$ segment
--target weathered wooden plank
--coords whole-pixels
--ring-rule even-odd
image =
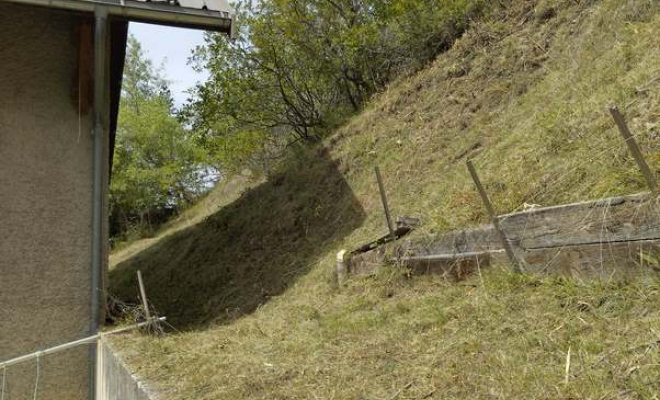
[[[557,248],[530,250],[525,252],[524,258],[528,266],[528,272],[547,274],[560,274],[577,278],[584,277],[612,278],[619,279],[629,277],[648,276],[655,275],[660,276],[660,241],[656,240],[596,244]]]
[[[527,267],[526,272],[541,274],[558,274],[578,278],[623,279],[635,277],[660,276],[660,240],[644,240],[638,241],[594,244],[522,251],[521,256]],[[494,264],[509,262],[503,250],[496,251],[440,254],[430,254],[419,256],[402,256],[396,261],[411,269],[411,273],[440,275],[452,280],[460,280],[476,272],[480,268],[486,268]],[[383,249],[361,254],[351,259],[351,273],[361,275],[373,273],[380,267],[388,262]]]
[[[660,198],[644,193],[551,207],[538,208],[522,212],[500,216],[501,224],[515,251],[518,258],[526,264],[527,272],[546,273],[558,273],[576,276],[622,277],[636,275],[654,274],[660,270]],[[395,251],[397,259],[417,273],[439,274],[458,279],[473,272],[478,258],[480,266],[486,266],[494,260],[504,261],[501,238],[491,225],[477,228],[452,232],[426,240],[405,241]],[[351,259],[351,273],[371,273],[387,261],[383,248],[355,256]],[[474,254],[489,253],[489,261],[483,261]]]
[[[413,256],[403,257],[392,259],[393,262],[401,262],[403,263],[417,261],[447,261],[467,259],[490,256],[489,255],[493,254],[500,254],[504,253],[504,250],[494,250],[496,251],[478,252],[456,253],[432,254],[433,255]]]
[[[500,216],[502,226],[508,238],[526,250],[607,242],[660,239],[660,198],[651,198],[647,193],[551,207],[539,208],[523,212]]]
[[[481,269],[487,268],[491,266],[497,256],[503,257],[507,260],[503,249],[498,252],[487,252],[434,255],[430,256],[408,257],[400,259],[401,264],[409,268],[413,274],[424,274],[439,275],[447,279],[454,281],[458,281],[466,278],[476,273]]]
[[[505,255],[504,250],[489,252],[450,254],[410,257],[404,257],[400,259],[388,260],[384,251],[378,250],[372,252],[360,254],[351,258],[350,263],[350,272],[354,275],[365,275],[374,273],[379,268],[387,263],[397,263],[410,269],[411,273],[420,275],[427,274],[440,275],[451,280],[460,280],[475,273],[481,268],[487,268],[494,262],[505,262],[508,260]]]
[[[509,214],[501,216],[501,225],[510,241],[525,249],[532,249],[607,242],[660,239],[660,199],[650,200],[648,193],[617,197],[557,206],[538,208],[522,212]],[[400,252],[415,255],[450,253],[476,252],[502,249],[501,240],[491,225],[475,228],[450,232],[424,241],[418,240],[414,243],[405,242],[401,245]]]
[[[351,275],[366,275],[374,273],[378,268],[387,263],[385,252],[383,248],[379,248],[365,253],[355,254],[351,256],[348,262],[348,270]]]
[[[660,240],[645,240],[641,241],[595,244],[565,247],[530,250],[521,253],[523,259],[526,263],[528,273],[562,275],[577,278],[623,279],[656,276],[660,276]],[[459,280],[475,273],[480,268],[486,268],[497,263],[505,263],[509,260],[504,255],[504,250],[493,252],[442,254],[400,258],[399,262],[411,269],[412,273],[441,275],[453,280]]]
[[[479,253],[503,251],[501,247],[501,239],[491,225],[486,227],[452,232],[424,241],[417,239],[413,241],[407,240],[401,243],[395,250],[396,256],[402,260],[426,256],[435,257],[439,254],[451,254],[461,258],[463,253]],[[377,247],[390,241],[388,234],[378,240],[361,247],[350,254],[349,273],[353,275],[360,275],[371,274],[384,264],[388,262],[385,249]]]
[[[433,254],[454,253],[482,252],[502,249],[502,243],[500,237],[491,225],[478,228],[450,232],[433,238],[423,239],[418,239],[414,242],[408,241],[403,242],[398,252],[402,256],[417,256]]]

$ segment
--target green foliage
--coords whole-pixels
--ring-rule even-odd
[[[138,41],[131,36],[128,46],[115,148],[111,186],[111,228],[114,236],[124,234],[133,228],[150,230],[154,218],[159,221],[191,202],[203,188],[203,181],[206,171],[202,163],[203,157],[192,136],[175,115],[167,82],[145,56]]]
[[[240,24],[238,38],[231,43],[219,35],[208,34],[205,45],[197,49],[195,56],[198,68],[204,68],[211,72],[210,80],[196,89],[196,99],[187,110],[203,144],[212,150],[220,164],[230,168],[259,158],[263,159],[294,143],[315,141],[359,109],[374,93],[383,89],[388,82],[400,74],[422,67],[444,49],[448,48],[465,29],[471,16],[483,8],[485,2],[481,0],[355,0],[348,2],[329,0],[262,0],[255,3],[238,3],[237,8]]]
[[[618,102],[654,173],[660,173],[660,3],[647,0],[518,0],[498,3],[503,7],[473,23],[464,37],[420,74],[394,83],[361,114],[326,140],[329,157],[311,156],[270,180],[266,187],[222,210],[207,223],[135,256],[110,277],[118,293],[128,293],[136,303],[135,268],[141,268],[154,295],[170,303],[155,307],[170,318],[174,307],[187,316],[218,316],[211,323],[190,329],[170,319],[179,330],[157,340],[139,334],[115,337],[124,359],[148,383],[172,399],[651,399],[660,393],[659,311],[660,281],[617,283],[581,282],[561,278],[520,276],[484,268],[481,274],[454,285],[437,276],[409,277],[399,269],[385,269],[374,276],[353,279],[341,290],[329,284],[338,251],[353,249],[387,232],[373,172],[374,165],[380,165],[393,214],[419,216],[424,222],[411,239],[489,221],[465,165],[465,158],[473,158],[499,214],[522,208],[525,202],[546,206],[643,190],[643,180],[605,107],[610,102]],[[336,204],[336,198],[353,192],[366,216],[347,237],[328,235],[354,225],[356,220],[341,207],[321,208],[320,218],[313,212],[317,204]],[[349,186],[340,189],[319,183],[335,175],[320,168],[330,159]],[[655,269],[658,254],[640,255],[640,263]],[[570,371],[566,382],[567,349],[571,349]],[[287,287],[274,292],[269,289],[287,279]]]

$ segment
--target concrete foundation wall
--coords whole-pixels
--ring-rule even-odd
[[[150,395],[147,389],[139,382],[135,376],[130,373],[121,359],[106,340],[101,340],[98,349],[98,369],[99,373],[97,381],[97,400],[148,400],[155,397]]]
[[[79,70],[80,17],[73,14],[3,3],[0,9],[0,216],[2,220],[0,227],[0,361],[87,336],[90,326],[92,142],[91,131],[91,113],[84,115],[79,114]],[[40,374],[37,398],[41,400],[76,400],[89,398],[89,346],[83,346],[54,356],[47,356],[40,360]],[[5,398],[13,400],[33,399],[37,364],[33,362],[7,369]]]

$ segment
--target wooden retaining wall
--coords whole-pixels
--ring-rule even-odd
[[[526,272],[541,273],[559,273],[577,277],[585,276],[618,277],[655,274],[660,271],[660,197],[653,197],[645,193],[549,207],[542,207],[499,216],[500,225],[517,258]],[[508,262],[501,239],[492,224],[476,228],[456,231],[428,240],[406,241],[389,250],[389,261],[384,250],[360,254],[351,259],[349,270],[355,273],[367,273],[383,262],[396,261],[407,266],[415,273],[434,273],[457,279],[497,262]]]

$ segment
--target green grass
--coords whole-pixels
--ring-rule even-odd
[[[355,279],[340,291],[332,280],[336,251],[354,248],[386,232],[372,167],[380,165],[394,214],[421,217],[425,225],[413,235],[427,238],[446,231],[486,222],[487,218],[463,162],[472,157],[499,213],[512,212],[527,203],[550,205],[644,190],[644,184],[605,107],[615,101],[627,118],[655,174],[660,172],[660,6],[653,0],[511,0],[475,22],[454,46],[416,76],[402,78],[372,100],[368,107],[325,141],[324,146],[291,156],[268,181],[254,186],[228,205],[121,260],[111,271],[109,290],[124,300],[136,302],[135,269],[142,268],[153,305],[180,330],[159,339],[130,334],[117,339],[132,368],[170,399],[471,399],[475,398],[654,399],[660,393],[658,283],[571,282],[555,278],[519,277],[495,269],[456,285],[430,277],[407,278],[404,271],[387,268],[375,277]],[[572,354],[568,384],[564,382],[568,349]]]
[[[376,99],[366,111],[341,129],[333,140],[334,153],[349,172],[349,180],[358,196],[374,198],[372,166],[378,163],[386,178],[392,205],[396,212],[421,216],[426,224],[421,234],[440,232],[486,221],[486,216],[464,164],[465,158],[472,157],[497,210],[504,214],[522,208],[524,203],[551,205],[644,190],[643,180],[616,129],[606,107],[613,102],[619,104],[655,172],[660,172],[660,78],[660,43],[657,39],[660,23],[657,1],[514,1],[506,20],[497,15],[493,19],[477,22],[459,42],[425,71],[395,85]],[[548,7],[554,7],[554,17],[543,21],[535,17]],[[479,149],[465,152],[478,143]],[[455,77],[457,67],[462,75]]]
[[[159,227],[152,237],[117,243],[110,255],[110,265],[114,266],[126,260],[155,245],[165,238],[177,232],[198,224],[235,200],[248,189],[260,183],[261,179],[246,173],[229,176],[220,182],[210,191],[189,208],[185,209],[180,215]]]
[[[196,399],[390,399],[401,389],[401,399],[496,399],[529,398],[653,399],[660,391],[660,294],[658,284],[626,284],[578,283],[552,278],[521,277],[497,270],[484,272],[483,281],[476,277],[458,285],[427,277],[407,278],[399,271],[389,269],[374,277],[355,280],[341,292],[332,291],[313,274],[285,295],[237,322],[204,331],[172,334],[160,339],[141,336],[121,338],[129,361],[167,398]],[[565,381],[566,357],[570,347],[571,357],[568,385]],[[317,296],[309,297],[309,288],[315,288]]]
[[[335,165],[323,150],[303,155],[267,181],[245,192],[230,204],[207,216],[199,223],[185,227],[158,239],[147,248],[112,267],[110,273],[110,292],[121,299],[131,302],[137,297],[136,268],[141,269],[147,287],[151,288],[149,298],[158,310],[180,329],[191,329],[200,325],[229,322],[251,312],[272,298],[281,294],[300,277],[315,267],[315,263],[341,240],[360,226],[365,217],[364,211]]]

